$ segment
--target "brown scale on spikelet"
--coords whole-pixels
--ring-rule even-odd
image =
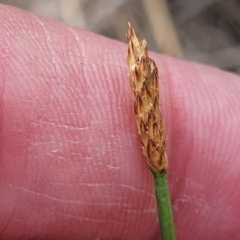
[[[147,42],[139,39],[129,22],[129,29],[127,34],[128,48],[128,56],[127,60],[130,78],[130,83],[134,99],[134,108],[139,138],[141,142],[143,153],[147,159],[147,163],[152,170],[157,172],[166,171],[168,164],[165,139],[161,114],[159,108],[159,96],[158,73],[157,67],[153,59],[148,57]]]

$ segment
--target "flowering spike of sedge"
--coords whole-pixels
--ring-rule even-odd
[[[159,107],[159,93],[158,70],[154,61],[148,56],[147,43],[145,40],[140,40],[136,34],[130,23],[129,24],[129,29],[127,33],[128,49],[128,58],[127,58],[130,82],[134,100],[134,108],[138,133],[139,138],[141,143],[144,156],[147,158],[147,162],[152,171],[157,172],[162,172],[166,171],[168,164],[164,131],[162,118]]]

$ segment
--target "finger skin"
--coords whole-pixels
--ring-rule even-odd
[[[153,239],[159,235],[157,211],[155,200],[152,176],[141,153],[133,112],[133,101],[127,77],[126,59],[127,45],[60,24],[11,7],[1,6],[0,11],[1,32],[0,37],[0,224],[0,239]],[[240,210],[239,206],[240,154],[239,124],[240,120],[240,81],[237,76],[212,68],[193,63],[189,63],[152,53],[159,69],[161,92],[161,104],[165,124],[170,164],[169,175],[178,239],[239,239]]]

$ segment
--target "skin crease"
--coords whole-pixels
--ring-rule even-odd
[[[0,40],[0,239],[159,239],[158,220],[154,193],[153,180],[140,149],[133,112],[133,101],[129,85],[126,62],[127,45],[19,10],[14,8],[1,5],[0,10],[1,33]],[[240,210],[239,205],[240,159],[240,77],[209,67],[194,63],[182,61],[157,54],[151,53],[159,69],[161,92],[161,102],[167,138],[170,165],[169,175],[178,239],[240,239]]]

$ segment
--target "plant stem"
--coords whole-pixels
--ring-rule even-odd
[[[167,177],[167,173],[168,161],[164,129],[162,117],[159,106],[159,88],[158,69],[153,59],[149,57],[147,47],[147,41],[139,39],[134,30],[129,22],[129,29],[127,33],[128,49],[128,66],[130,79],[130,83],[133,94],[134,102],[134,109],[138,133],[144,155],[150,168],[153,172],[155,184],[159,218],[160,222],[160,226],[162,233],[162,240],[175,240],[176,238],[173,216]]]
[[[153,173],[155,183],[156,199],[157,199],[158,211],[159,218],[162,237],[162,240],[176,240],[176,236],[173,216],[172,207],[169,190],[167,175],[166,171],[160,172],[161,173],[152,171]]]

